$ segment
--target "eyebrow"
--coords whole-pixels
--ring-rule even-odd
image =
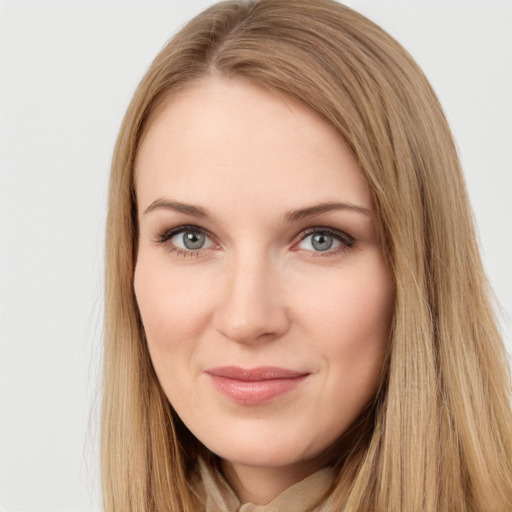
[[[189,204],[173,201],[166,200],[161,198],[157,198],[153,203],[152,202],[144,212],[146,214],[157,209],[163,209],[175,211],[196,217],[203,218],[209,216],[209,211],[201,207]]]
[[[333,211],[342,210],[348,210],[371,217],[371,211],[367,208],[354,204],[342,202],[328,202],[312,206],[288,211],[283,214],[283,222],[287,223],[291,223],[316,216]],[[159,209],[164,209],[186,214],[194,217],[203,218],[211,216],[208,210],[199,206],[158,198],[145,209],[144,214]]]
[[[296,222],[304,219],[339,210],[347,210],[362,214],[371,218],[371,210],[362,206],[349,203],[339,202],[328,202],[308,207],[289,211],[284,214],[283,217],[284,222]]]

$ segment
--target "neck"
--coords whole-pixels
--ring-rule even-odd
[[[288,488],[302,480],[319,469],[318,465],[313,462],[306,464],[294,465],[286,467],[261,467],[247,466],[222,460],[222,472],[226,480],[234,491],[242,504],[249,502],[258,505],[265,505],[271,501]]]

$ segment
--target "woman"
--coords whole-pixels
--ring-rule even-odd
[[[405,50],[373,23],[342,5],[326,0],[304,1],[264,0],[219,3],[192,20],[158,55],[136,91],[120,132],[112,166],[107,244],[105,375],[102,448],[105,508],[109,511],[189,510],[504,511],[512,508],[512,430],[508,365],[491,308],[460,168],[449,128],[431,87]]]

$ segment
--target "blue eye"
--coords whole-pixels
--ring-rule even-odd
[[[318,229],[316,230],[311,230],[303,235],[301,240],[297,246],[298,249],[316,252],[320,252],[335,251],[344,248],[351,247],[355,243],[353,239],[341,231],[333,230]]]
[[[196,230],[187,229],[179,232],[170,238],[171,243],[176,247],[180,249],[194,251],[211,247],[212,243],[211,239],[204,234],[203,232]]]
[[[213,246],[213,240],[200,228],[192,226],[182,226],[169,230],[158,236],[157,241],[162,244],[169,244],[171,249],[183,253],[196,253],[204,249],[207,249]]]

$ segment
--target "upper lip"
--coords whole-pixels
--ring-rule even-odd
[[[257,381],[281,379],[290,379],[303,377],[309,374],[306,372],[302,372],[273,366],[259,367],[247,369],[233,366],[225,366],[223,367],[218,367],[206,370],[206,373],[216,376],[235,380],[251,382],[252,381]]]

